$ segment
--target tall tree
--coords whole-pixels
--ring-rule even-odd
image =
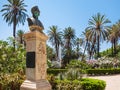
[[[18,30],[17,33],[18,39],[21,45],[22,43],[23,45],[23,37],[24,31],[22,30]]]
[[[109,30],[109,35],[108,42],[109,40],[112,44],[112,56],[114,54],[115,55],[117,53],[116,50],[119,38],[120,38],[120,22],[119,20],[116,24],[112,25],[112,26]]]
[[[87,29],[86,28],[85,32],[82,32],[82,34],[84,38],[83,39],[85,40],[83,40],[85,44],[84,47],[83,55],[82,56],[82,60],[84,60],[85,53],[86,49],[89,55],[89,60],[91,58],[94,48],[94,43],[92,41],[91,35],[91,31]],[[95,42],[95,41],[94,40],[94,42]]]
[[[78,59],[80,55],[79,56],[80,52],[80,48],[81,50],[80,46],[82,46],[84,42],[83,39],[84,38],[76,38],[75,42],[76,48],[76,50],[77,54],[76,52]]]
[[[26,15],[27,10],[25,9],[26,5],[24,4],[24,0],[7,0],[8,2],[8,4],[3,5],[3,10],[2,8],[1,12],[5,12],[1,15],[5,18],[4,19],[8,24],[9,25],[13,24],[13,36],[15,39],[16,35],[16,26],[20,23],[22,23],[24,26],[25,19],[26,21],[27,13]]]
[[[91,20],[90,18],[88,22],[89,26],[89,27],[86,28],[89,30],[91,30],[92,38],[94,41],[96,38],[97,48],[97,57],[101,56],[99,55],[100,47],[100,41],[102,40],[106,40],[106,39],[108,35],[108,28],[110,27],[105,25],[111,22],[110,21],[108,18],[107,20],[105,15],[101,15],[100,13],[95,14],[97,15],[92,16]]]
[[[60,58],[58,56],[59,54],[59,45],[62,44],[62,38],[61,40],[62,36],[62,32],[61,31],[57,31],[59,30],[58,27],[53,25],[52,27],[51,25],[49,32],[48,30],[49,41],[53,44],[51,45],[55,46],[56,58],[56,60]]]
[[[49,45],[45,45],[47,46],[46,50],[47,48],[47,59],[52,61],[55,57],[55,53],[53,49],[53,47],[52,49]]]
[[[75,30],[71,27],[67,27],[69,28],[65,28],[63,33],[63,37],[65,42],[65,57],[67,58],[67,62],[65,63],[69,63],[70,59],[72,58],[71,55],[72,51],[72,47],[75,41],[75,36],[76,38],[75,34]]]

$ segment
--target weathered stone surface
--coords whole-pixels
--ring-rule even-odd
[[[42,80],[42,79],[39,81],[35,81],[25,80],[23,84],[21,86],[20,90],[51,90],[51,87],[48,81],[46,80]]]
[[[32,53],[35,52],[35,56],[31,54],[31,56],[35,57],[35,62],[33,66],[36,66],[34,67],[29,67],[29,64],[27,68],[26,66],[26,79],[22,85],[21,84],[21,89],[19,90],[51,90],[51,87],[49,83],[46,79],[47,75],[46,72],[47,68],[46,53],[46,41],[48,38],[46,35],[37,31],[33,31],[33,32],[26,33],[24,36],[26,43],[26,52]],[[32,61],[30,58],[28,60],[27,62],[29,62],[29,60]],[[27,63],[30,64],[32,63]],[[28,56],[29,58],[29,54]],[[30,66],[32,66],[31,64]]]

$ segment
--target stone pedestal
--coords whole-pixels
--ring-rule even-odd
[[[47,64],[46,57],[46,41],[48,38],[45,34],[41,33],[38,31],[34,31],[32,32],[27,33],[23,36],[25,37],[26,45],[26,53],[27,51],[26,56],[26,79],[23,83],[20,88],[20,90],[51,90],[51,86],[47,80],[46,77]]]

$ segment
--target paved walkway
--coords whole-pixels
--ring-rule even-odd
[[[119,75],[105,76],[94,76],[89,78],[93,78],[98,79],[106,81],[106,85],[107,83],[106,88],[105,90],[120,90],[120,73]]]

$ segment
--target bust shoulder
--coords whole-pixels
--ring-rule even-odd
[[[44,27],[41,21],[37,19],[36,19],[33,17],[29,18],[27,18],[28,24],[29,26],[36,25],[42,27],[44,30]]]
[[[33,25],[33,22],[31,18],[27,18],[28,24],[29,26]]]

